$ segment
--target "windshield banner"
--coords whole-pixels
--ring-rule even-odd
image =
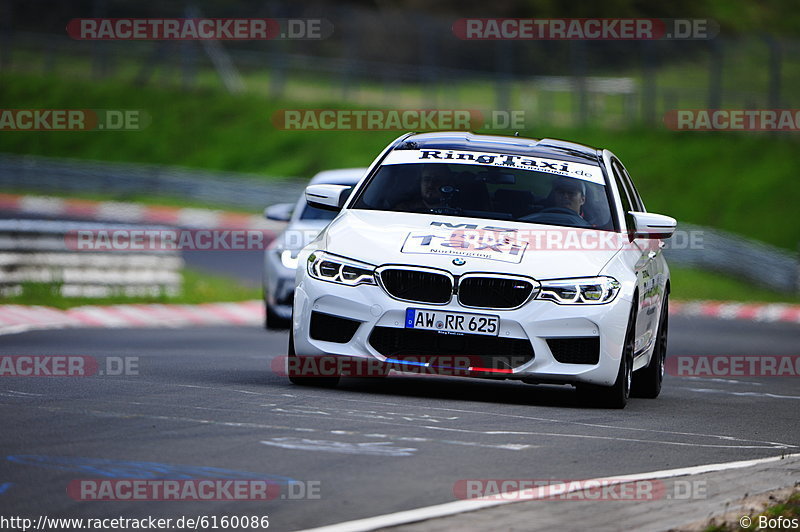
[[[421,163],[431,163],[464,164],[534,171],[542,172],[579,179],[602,185],[606,184],[599,166],[575,162],[510,154],[438,149],[422,149],[420,150],[393,150],[381,164],[386,165]]]

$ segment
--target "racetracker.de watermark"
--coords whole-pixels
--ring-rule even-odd
[[[653,233],[650,238],[636,240],[627,234],[610,231],[578,228],[550,229],[533,229],[527,230],[498,227],[489,227],[479,228],[472,224],[451,224],[444,222],[433,222],[438,224],[429,230],[409,232],[404,249],[420,251],[435,249],[440,253],[447,249],[454,250],[507,252],[515,256],[528,251],[614,251],[626,248],[647,251],[661,249],[684,249],[699,250],[704,249],[704,232],[700,230],[676,230],[668,240],[661,240],[662,234]]]
[[[333,32],[333,24],[325,18],[311,18],[276,19],[270,18],[82,18],[69,20],[66,30],[69,36],[77,40],[241,40],[318,40],[328,38]]]
[[[419,131],[434,130],[472,130],[481,129],[500,130],[509,129],[520,130],[526,127],[524,110],[498,110],[484,111],[471,109],[281,109],[272,114],[272,123],[275,128],[282,130],[364,131],[411,130]]]
[[[99,359],[93,356],[83,355],[0,355],[0,377],[79,377],[102,376],[139,376],[139,357],[133,356],[110,356]]]
[[[487,373],[511,373],[511,368],[519,366],[531,360],[523,357],[492,357],[485,360],[478,356],[457,356],[435,355],[405,356],[400,359],[389,358],[384,361],[371,358],[364,358],[330,355],[324,355],[315,357],[292,357],[280,356],[272,359],[271,366],[273,372],[282,377],[312,377],[325,378],[342,376],[362,378],[387,376],[391,370],[407,374],[426,376],[430,375],[449,376],[468,376]]]
[[[426,252],[433,249],[439,254],[451,249],[456,255],[468,251],[507,252],[518,257],[523,251],[614,251],[625,248],[634,248],[646,251],[659,249],[698,250],[704,249],[704,232],[700,230],[676,230],[668,240],[660,240],[664,235],[654,233],[648,238],[634,240],[631,235],[610,231],[578,228],[521,230],[512,228],[490,227],[479,228],[475,225],[434,222],[438,224],[428,230],[411,231],[406,238],[405,252]],[[69,231],[64,235],[65,248],[75,251],[94,252],[167,251],[196,250],[247,251],[268,249],[276,236],[275,231],[254,229],[126,229],[78,229]],[[318,231],[300,230],[286,230],[280,237],[284,249],[300,249],[317,236]]]
[[[515,18],[463,18],[455,21],[452,26],[452,32],[458,38],[464,40],[704,40],[714,38],[719,32],[719,25],[712,19],[669,19],[647,18],[565,18],[543,19]]]
[[[117,251],[121,252],[136,251],[217,250],[225,251],[238,250],[244,251],[264,250],[275,237],[275,231],[251,229],[195,229],[191,230],[175,229],[79,229],[68,231],[64,237],[67,249],[75,251],[97,252],[102,251]]]
[[[685,109],[681,110],[671,110],[665,113],[663,120],[666,128],[677,131],[800,131],[800,109]]]
[[[124,478],[122,479],[76,479],[69,482],[66,491],[70,498],[80,501],[264,501],[277,499],[300,500],[321,500],[321,481],[301,481],[293,480],[283,485],[272,480],[250,479],[222,479],[218,478],[200,479],[160,479]]]
[[[665,364],[665,370],[667,374],[679,377],[707,377],[716,378],[739,377],[795,377],[800,376],[800,355],[698,355],[696,356],[677,356],[667,357]]]
[[[692,480],[674,479],[670,481],[655,479],[632,480],[608,478],[590,480],[576,479],[463,479],[456,482],[453,487],[453,494],[458,499],[476,499],[514,501],[531,500],[567,501],[647,501],[669,499],[686,500],[707,498],[708,484],[703,480]]]
[[[0,109],[0,131],[139,131],[147,127],[152,121],[150,115],[146,111],[137,109]]]

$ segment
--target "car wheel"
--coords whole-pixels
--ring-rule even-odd
[[[668,314],[669,310],[668,297],[668,292],[664,297],[656,337],[653,355],[648,365],[634,373],[632,393],[633,397],[650,398],[656,398],[660,394],[665,370],[665,361],[667,349],[668,323]]]
[[[632,370],[635,334],[636,310],[637,304],[635,300],[632,305],[618,371],[615,382],[612,386],[580,385],[578,391],[584,401],[591,405],[597,405],[605,408],[624,409],[630,396],[632,376]]]
[[[264,302],[265,310],[264,328],[268,330],[283,330],[289,328],[291,321],[278,315],[266,301]]]
[[[302,361],[303,357],[297,355],[294,348],[293,331],[290,327],[289,337],[289,341],[287,353],[288,363],[287,373],[291,382],[296,385],[306,386],[327,387],[335,387],[340,380],[340,376],[330,377],[307,377],[292,375],[292,367],[298,368],[303,367]]]

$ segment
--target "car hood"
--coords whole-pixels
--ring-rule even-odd
[[[538,279],[580,277],[598,275],[602,269],[627,242],[621,235],[613,232],[487,219],[381,211],[347,210],[329,225],[320,237],[318,245],[328,252],[378,266],[389,264],[402,264],[428,266],[447,270],[457,275],[466,272],[499,272],[529,276]]]

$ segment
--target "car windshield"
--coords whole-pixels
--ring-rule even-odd
[[[552,160],[514,157],[514,167],[491,164],[472,164],[441,162],[425,163],[407,162],[392,164],[398,161],[414,160],[401,151],[399,156],[387,160],[361,192],[353,208],[360,209],[473,217],[605,230],[614,230],[609,201],[600,167],[596,165]],[[493,162],[508,155],[493,157]]]

